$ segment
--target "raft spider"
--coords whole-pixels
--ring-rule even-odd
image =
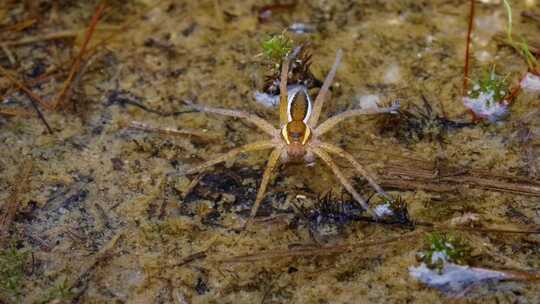
[[[318,125],[319,117],[330,86],[334,78],[342,57],[342,51],[338,49],[334,63],[313,103],[308,93],[307,88],[301,85],[291,88],[291,95],[288,95],[287,81],[291,59],[298,53],[298,49],[286,58],[282,65],[280,81],[280,129],[276,128],[269,122],[255,115],[242,111],[219,108],[214,108],[191,103],[191,107],[200,112],[216,114],[244,119],[252,123],[269,135],[271,139],[253,142],[231,150],[188,170],[184,174],[191,174],[200,172],[214,165],[236,157],[240,154],[260,150],[273,149],[269,157],[250,216],[245,225],[246,227],[252,222],[263,199],[272,174],[279,162],[304,161],[313,164],[315,156],[319,157],[333,172],[339,181],[358,203],[373,216],[375,215],[368,205],[365,199],[358,193],[333,160],[330,154],[334,154],[347,160],[357,172],[361,174],[376,191],[380,195],[390,198],[376,182],[372,176],[352,155],[336,145],[321,141],[320,137],[345,119],[361,115],[394,112],[399,108],[399,103],[395,102],[392,106],[384,108],[355,109],[345,111],[330,118]]]

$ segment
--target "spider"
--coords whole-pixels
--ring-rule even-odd
[[[281,68],[279,109],[280,115],[280,125],[277,129],[269,122],[256,115],[243,111],[209,107],[203,105],[190,103],[191,107],[196,111],[246,119],[272,138],[253,142],[226,152],[188,170],[183,174],[192,174],[201,172],[219,163],[235,158],[241,154],[260,150],[273,149],[268,159],[250,216],[243,227],[248,227],[253,220],[264,197],[273,172],[280,162],[305,162],[312,165],[316,155],[329,167],[343,186],[352,196],[371,216],[375,215],[364,198],[355,190],[351,183],[332,159],[331,154],[344,158],[352,165],[355,170],[363,176],[379,195],[390,198],[376,182],[371,174],[349,153],[337,146],[320,140],[320,137],[345,119],[361,115],[383,113],[394,113],[399,107],[399,103],[395,102],[389,107],[358,109],[348,110],[334,116],[319,124],[318,123],[322,108],[342,58],[342,51],[338,50],[332,67],[326,77],[318,94],[313,102],[305,86],[295,86],[289,95],[287,82],[290,62],[299,51],[297,47],[290,55],[285,57]]]

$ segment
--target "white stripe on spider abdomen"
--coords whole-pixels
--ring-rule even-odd
[[[306,87],[302,85],[293,85],[288,87],[288,91],[287,118],[289,123],[293,120],[293,116],[292,116],[294,108],[292,107],[295,102],[303,102],[303,100],[298,100],[299,94],[300,93],[306,97],[305,99],[306,105],[306,110],[303,114],[303,119],[300,119],[306,124],[311,114],[312,108],[312,101],[309,95],[308,91]],[[305,105],[301,105],[296,104],[296,106],[303,107]]]

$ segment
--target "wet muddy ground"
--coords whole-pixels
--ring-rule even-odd
[[[313,74],[323,80],[340,48],[345,53],[329,99],[323,109],[323,119],[377,97],[384,104],[396,100],[415,117],[382,115],[348,120],[324,137],[352,153],[392,195],[402,197],[413,222],[448,223],[472,216],[476,219],[468,226],[513,230],[537,230],[540,223],[540,93],[522,91],[511,105],[509,116],[499,123],[473,123],[461,100],[469,7],[468,1],[299,1],[294,5],[267,6],[270,1],[109,1],[62,106],[52,111],[38,105],[54,133],[50,134],[31,106],[31,99],[3,74],[0,78],[0,200],[3,224],[0,264],[0,303],[393,303],[480,302],[491,303],[539,303],[540,285],[532,282],[483,282],[456,296],[423,285],[409,275],[409,267],[418,265],[415,255],[423,246],[431,227],[351,221],[327,237],[303,217],[300,206],[309,209],[328,191],[335,193],[334,201],[352,201],[328,168],[318,161],[312,168],[301,164],[280,165],[253,226],[244,231],[235,230],[249,217],[268,152],[257,152],[217,166],[201,175],[182,176],[183,171],[232,148],[266,137],[246,121],[201,113],[185,113],[186,101],[252,112],[278,125],[278,110],[255,101],[254,93],[262,88],[269,69],[262,56],[261,42],[296,23],[306,24],[308,33],[286,32],[297,43],[310,41]],[[2,1],[0,8],[0,37],[4,45],[0,65],[47,102],[54,102],[84,41],[84,34],[99,3],[92,1]],[[514,86],[527,70],[527,63],[518,52],[494,39],[507,29],[507,14],[501,1],[477,1],[469,71],[472,79],[493,65]],[[471,266],[534,272],[540,268],[540,235],[456,230],[452,232],[473,246]],[[522,0],[513,7],[513,32],[533,42],[540,30],[540,22],[521,13],[540,14],[540,3]],[[134,121],[155,128],[183,130],[178,135],[134,129]],[[367,197],[374,194],[362,177],[353,177],[355,188]],[[62,32],[66,37],[17,44],[12,42]],[[355,171],[340,159],[340,165],[351,178]],[[273,14],[259,15],[269,8]]]

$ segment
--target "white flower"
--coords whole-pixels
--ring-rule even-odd
[[[487,92],[481,92],[477,98],[468,97],[464,97],[463,100],[464,105],[475,113],[476,116],[486,119],[493,123],[499,120],[508,114],[508,102],[504,100],[500,102],[496,102],[494,99],[494,91],[489,91]]]
[[[379,205],[374,208],[374,212],[377,217],[378,218],[382,218],[389,217],[394,215],[394,212],[391,210],[389,202],[384,204],[381,204]]]
[[[498,280],[511,279],[512,277],[508,274],[504,272],[482,268],[463,266],[451,263],[445,263],[441,273],[436,270],[428,268],[426,264],[424,263],[416,267],[409,267],[409,274],[421,282],[427,285],[448,293],[457,293],[461,292],[472,285],[488,280]]]
[[[520,83],[521,88],[522,88],[527,91],[531,92],[535,92],[540,91],[540,76],[531,73],[527,73]]]

